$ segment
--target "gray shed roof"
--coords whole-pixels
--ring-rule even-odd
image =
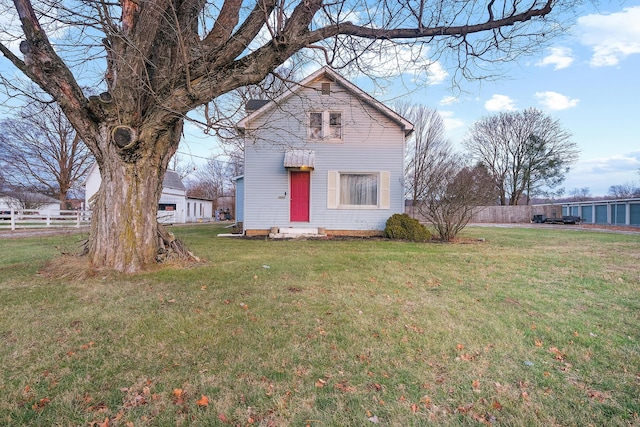
[[[181,190],[187,190],[177,172],[171,170],[167,170],[164,177],[163,182],[163,187]]]

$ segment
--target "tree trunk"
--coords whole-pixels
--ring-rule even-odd
[[[164,170],[145,163],[126,163],[117,158],[109,157],[99,166],[102,179],[98,195],[93,205],[93,209],[89,255],[93,268],[108,268],[124,272],[132,272],[137,271],[155,262],[158,251],[157,207],[161,192]]]
[[[158,233],[157,213],[164,175],[170,158],[177,150],[182,124],[181,120],[178,124],[165,123],[160,125],[143,127],[138,134],[139,136],[129,147],[121,148],[107,135],[101,145],[104,151],[102,156],[96,156],[101,176],[101,184],[92,206],[91,234],[89,243],[88,254],[92,267],[99,269],[105,268],[123,272],[135,272],[155,263],[162,244],[159,240]]]

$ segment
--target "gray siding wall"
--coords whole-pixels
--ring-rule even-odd
[[[294,94],[282,104],[259,117],[247,126],[245,145],[245,229],[268,229],[272,227],[323,227],[329,230],[382,230],[388,217],[395,213],[404,212],[403,183],[404,131],[396,123],[337,84],[332,82],[332,95],[322,95],[320,91],[321,81],[317,81],[311,87]],[[328,171],[345,173],[389,171],[390,175],[390,209],[327,209]],[[283,167],[285,149],[301,148],[315,150],[315,168],[311,173],[310,221],[306,223],[293,222],[289,221],[289,171]],[[324,141],[310,140],[307,136],[307,113],[313,111],[334,111],[342,113],[343,131],[342,141]]]

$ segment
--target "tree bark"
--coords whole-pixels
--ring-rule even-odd
[[[161,245],[158,238],[157,209],[162,190],[163,178],[168,165],[168,161],[177,149],[180,136],[182,121],[178,119],[177,123],[161,123],[153,125],[148,124],[140,131],[138,139],[128,148],[121,148],[110,140],[111,134],[106,128],[103,133],[104,139],[99,144],[106,154],[97,158],[101,176],[101,185],[92,205],[91,235],[88,254],[90,258],[92,267],[112,269],[123,272],[134,272],[155,264]]]
[[[164,171],[134,163],[125,163],[115,158],[108,158],[100,167],[102,180],[98,195],[92,207],[93,211],[89,252],[92,266],[100,268],[106,267],[125,272],[133,272],[145,267],[154,261],[158,251],[157,228],[156,222],[157,207]]]

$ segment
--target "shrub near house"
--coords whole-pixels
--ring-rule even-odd
[[[421,242],[429,241],[431,238],[431,233],[417,220],[406,214],[394,214],[387,220],[385,228],[385,236],[394,239],[407,240]]]

